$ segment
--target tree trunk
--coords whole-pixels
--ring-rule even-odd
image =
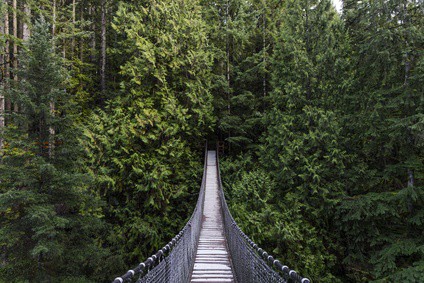
[[[81,62],[83,62],[84,56],[84,39],[82,36],[80,40],[79,51],[79,58]],[[82,24],[84,20],[84,8],[82,4],[80,6],[80,20]]]
[[[0,134],[0,151],[2,150],[3,146],[3,136],[4,136],[3,132],[5,125],[4,117],[5,113],[5,100],[4,91],[5,81],[4,74],[2,71],[2,80],[0,83]],[[2,34],[6,34],[4,22],[0,22],[0,31]],[[0,51],[0,64],[4,64],[5,62],[4,54]]]
[[[18,62],[17,58],[18,52],[18,47],[17,43],[18,35],[18,31],[17,10],[17,0],[13,0],[13,34],[14,38],[13,45],[13,79],[16,83],[18,81],[18,77],[16,73],[18,66]],[[19,107],[17,102],[14,102],[14,112],[18,112],[19,111]]]
[[[63,43],[62,52],[62,56],[65,60],[66,58],[66,41],[64,38],[62,42]]]
[[[50,159],[52,159],[54,157],[55,139],[55,128],[54,130],[53,126],[49,126],[49,139],[48,154]],[[55,105],[54,101],[51,100],[50,103],[50,113],[53,118],[55,115]]]
[[[7,80],[10,79],[10,41],[7,37],[5,43],[5,56],[4,61],[5,59],[5,90],[9,89],[8,88],[8,84]],[[5,3],[6,8],[6,12],[4,16],[4,26],[5,34],[9,35],[10,33],[9,18],[9,9],[8,11],[9,0],[6,0]],[[10,98],[7,98],[5,104],[7,114],[11,112],[11,102]]]
[[[18,67],[17,61],[18,45],[17,47],[18,30],[17,11],[17,0],[13,0],[13,34],[14,38],[13,43],[13,68],[14,68],[13,72],[14,74],[13,75],[14,79],[17,78],[16,74],[17,65]]]
[[[22,29],[22,37],[24,41],[28,40],[30,36],[30,31],[29,24],[31,21],[31,10],[29,4],[30,3],[25,3],[24,6],[24,13],[26,18],[25,19],[23,22]]]
[[[9,74],[9,41],[6,37],[4,52],[0,52],[0,63],[5,65],[0,88],[0,152],[3,148],[3,138],[4,134],[3,133],[5,125],[6,103],[4,94],[6,89],[7,81]],[[7,8],[7,2],[6,0],[2,2],[6,7],[6,11],[4,17],[4,22],[1,23],[1,31],[4,35],[9,33],[9,16]]]
[[[104,97],[104,93],[106,86],[105,76],[106,64],[106,0],[101,0],[101,45],[100,66],[100,81],[101,79],[100,86],[102,99],[102,101]]]
[[[407,99],[412,101],[411,93],[409,90],[409,83],[410,73],[412,66],[413,56],[410,56],[409,51],[408,32],[408,28],[403,27],[405,32],[404,39],[405,37],[405,46],[404,51],[405,49],[404,62],[404,82],[403,87],[405,92],[407,92]],[[407,172],[407,187],[413,188],[415,184],[414,170],[408,167]],[[402,19],[402,26],[407,25],[408,19],[406,0],[403,4]],[[414,148],[414,138],[411,130],[407,128],[407,144],[412,148]],[[411,214],[414,209],[413,200],[409,195],[407,201],[408,205],[408,209]],[[406,115],[411,115],[413,111],[410,107],[410,103],[408,103],[406,107]]]
[[[53,158],[54,154],[54,149],[55,131],[53,127],[49,125],[49,145],[48,150],[49,158]],[[52,19],[53,17],[52,29],[53,45],[55,41],[54,39],[56,31],[56,0],[53,0],[53,12]],[[50,104],[50,113],[53,117],[54,115],[55,107],[54,103],[51,99]]]
[[[96,57],[96,29],[95,10],[95,6],[90,4],[89,12],[91,23],[92,21],[92,33],[90,47],[90,61],[93,63],[97,62]]]
[[[56,31],[56,0],[53,0],[52,15],[52,34],[53,38],[54,38]]]
[[[3,89],[0,89],[1,93],[0,94],[0,151],[2,150],[3,146],[3,138],[4,134],[3,133],[5,125],[5,121],[4,117],[5,111],[5,98],[3,94]]]
[[[73,0],[72,3],[72,32],[71,49],[71,58],[73,58],[75,49],[75,35],[76,17],[76,0]]]

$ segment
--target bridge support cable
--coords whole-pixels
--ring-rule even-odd
[[[223,190],[219,166],[218,155],[217,155],[218,177],[218,184],[223,217],[225,234],[229,250],[231,255],[233,268],[237,281],[243,283],[257,283],[266,282],[287,283],[291,282],[302,283],[310,283],[310,280],[299,275],[296,271],[292,270],[287,266],[281,263],[253,242],[239,227],[231,215],[226,202]]]
[[[202,183],[196,207],[190,219],[182,230],[163,248],[143,262],[120,277],[115,278],[114,283],[126,283],[130,282],[143,283],[154,282],[158,283],[165,282],[177,283],[194,282],[212,282],[214,276],[219,282],[260,283],[264,282],[301,283],[310,283],[309,278],[304,278],[288,267],[281,263],[258,246],[244,234],[232,217],[227,205],[223,191],[219,168],[218,155],[213,152],[209,152],[212,160],[208,160],[208,151],[205,149],[205,162]],[[205,218],[205,199],[208,169],[208,162],[217,164],[209,170],[214,170],[214,174],[209,174],[210,183],[212,178],[215,185],[209,186],[210,192],[219,204],[213,202],[212,207],[219,207],[222,214],[219,218],[223,223],[218,225],[212,223],[202,223]],[[228,250],[230,254],[225,256],[219,255],[211,258],[211,254],[218,254],[218,252],[208,252],[215,250]],[[206,239],[200,240],[202,224],[205,224]],[[231,273],[228,269],[208,270],[219,266],[231,267]],[[219,228],[225,237],[218,238],[215,230]],[[227,242],[222,246],[210,246],[214,242]],[[217,210],[213,208],[211,214],[216,214]],[[198,246],[200,253],[196,257]],[[198,269],[194,268],[196,260]],[[231,257],[231,263],[226,261]],[[204,267],[205,263],[209,266]]]
[[[199,241],[193,271],[192,269],[190,283],[227,283],[235,282],[230,256],[224,233],[222,211],[218,187],[216,151],[208,151],[208,165],[205,190],[205,195],[203,221]]]
[[[189,282],[194,263],[201,229],[204,206],[205,191],[208,157],[206,146],[205,154],[204,169],[202,182],[197,203],[194,211],[191,217],[182,230],[166,245],[156,253],[143,262],[142,262],[134,268],[129,270],[123,275],[114,279],[113,283],[126,283],[130,282],[143,283],[156,283],[165,282],[176,283]]]

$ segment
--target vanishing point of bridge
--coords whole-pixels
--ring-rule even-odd
[[[243,233],[230,214],[225,199],[220,176],[218,159],[215,151],[206,151],[203,178],[196,207],[190,219],[182,230],[163,248],[133,269],[128,270],[123,276],[115,278],[114,283],[134,282],[141,283],[152,282],[156,283],[167,282],[177,283],[196,282],[200,283],[219,282],[255,283],[266,282],[279,282],[284,283],[289,282],[310,283],[309,279],[302,277],[288,267],[284,265],[260,248]]]
[[[190,282],[234,282],[234,276],[232,271],[231,262],[224,233],[219,192],[218,191],[218,186],[217,169],[215,152],[209,151],[207,158],[206,183],[205,187],[204,212],[204,219],[201,227],[199,240],[193,269]]]

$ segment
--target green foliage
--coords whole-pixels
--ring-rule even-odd
[[[423,233],[421,228],[424,220],[424,215],[422,209],[424,197],[421,190],[409,186],[397,192],[371,193],[344,200],[338,211],[338,217],[341,222],[340,227],[342,228],[344,237],[347,242],[347,248],[345,262],[351,269],[367,269],[370,262],[374,268],[367,275],[368,280],[373,279],[379,281],[389,281],[416,282],[423,267],[422,263],[423,253]]]
[[[235,1],[202,1],[205,16],[211,24],[209,28],[208,33],[216,60],[213,68],[215,76],[211,91],[214,95],[214,107],[218,119],[216,133],[219,140],[225,140],[231,153],[235,155],[247,147],[252,148],[257,146],[258,140],[264,129],[261,119],[267,105],[264,100],[271,88],[269,72],[269,57],[273,50],[272,47],[274,42],[273,37],[278,20],[281,3],[277,1]]]
[[[423,140],[422,135],[422,65],[422,6],[415,1],[346,1],[343,19],[347,26],[347,34],[341,20],[330,5],[330,1],[286,1],[275,19],[278,30],[272,52],[272,91],[265,102],[268,107],[258,117],[263,117],[261,126],[265,129],[259,148],[244,134],[228,139],[246,146],[259,156],[259,164],[255,161],[244,163],[231,161],[239,173],[231,173],[228,184],[232,211],[248,234],[276,249],[277,254],[290,265],[300,264],[299,271],[321,281],[339,280],[389,282],[417,282],[422,268],[422,205]],[[253,93],[241,92],[241,97],[235,93],[232,98],[241,111],[234,111],[223,120],[226,131],[236,131],[234,125],[243,121],[241,132],[250,127],[249,114],[258,109]],[[275,227],[284,227],[284,234],[279,237]],[[249,71],[240,71],[240,78],[247,78]],[[277,210],[283,218],[269,216]],[[264,200],[258,192],[272,195]],[[262,200],[259,207],[254,206],[255,200]],[[259,84],[252,81],[251,90]],[[295,257],[301,252],[306,257]],[[290,249],[294,252],[278,253]],[[249,200],[247,195],[256,197]]]
[[[94,269],[94,262],[107,255],[106,251],[97,246],[93,235],[102,229],[103,223],[99,218],[87,212],[96,208],[98,201],[86,191],[86,185],[89,180],[86,175],[77,171],[77,158],[80,154],[75,138],[78,132],[72,125],[72,121],[66,113],[70,106],[69,99],[61,88],[64,71],[52,48],[52,44],[47,23],[42,19],[35,24],[32,36],[27,45],[27,49],[21,59],[22,66],[19,72],[21,82],[12,86],[11,91],[24,110],[16,115],[15,120],[20,126],[9,124],[5,131],[5,147],[1,153],[0,172],[0,246],[2,250],[3,265],[0,278],[7,281],[18,280],[34,280],[43,282],[63,276],[73,276],[84,273],[88,276],[97,276],[96,272],[85,272]],[[55,103],[55,111],[51,112],[50,103]],[[53,137],[51,129],[55,129],[56,133]]]
[[[335,265],[336,257],[328,254],[328,245],[332,243],[326,243],[323,233],[322,227],[313,227],[305,217],[305,210],[311,208],[295,193],[290,193],[283,195],[277,193],[280,186],[271,178],[270,174],[261,168],[247,154],[234,159],[226,159],[221,162],[221,168],[226,194],[229,199],[229,206],[232,214],[242,230],[256,243],[284,263],[301,272],[303,276],[308,276],[312,278],[319,278],[323,282],[340,282],[334,277],[326,270]]]
[[[74,111],[74,113],[81,113],[80,119],[85,119],[91,114],[93,105],[96,105],[98,99],[97,95],[93,95],[94,90],[97,86],[94,78],[95,68],[94,64],[86,63],[76,58],[72,63],[71,75],[68,82],[69,89],[73,94],[73,99],[78,106],[78,110],[81,109],[80,111]]]
[[[105,213],[108,220],[113,225],[114,232],[111,240],[114,247],[119,248],[128,256],[141,260],[165,243],[183,225],[183,221],[188,216],[191,210],[188,206],[176,206],[177,203],[188,198],[189,189],[198,186],[192,181],[194,176],[199,178],[198,171],[192,168],[201,168],[200,164],[189,150],[189,144],[183,141],[175,131],[171,131],[172,124],[162,120],[157,110],[151,113],[147,110],[134,106],[131,112],[124,111],[115,105],[114,112],[108,114],[102,112],[92,118],[92,122],[85,133],[88,158],[89,170],[97,180],[99,193],[108,203]],[[181,215],[183,218],[173,218],[173,215]]]
[[[288,13],[282,19],[280,35],[277,39],[273,59],[273,91],[270,95],[270,103],[275,107],[265,112],[264,123],[267,129],[262,138],[263,143],[259,152],[261,164],[278,185],[273,189],[274,196],[279,198],[278,206],[289,223],[281,227],[283,235],[279,246],[291,249],[293,254],[282,255],[290,265],[298,266],[301,273],[312,278],[319,278],[323,283],[337,280],[334,276],[336,272],[337,236],[331,233],[334,207],[344,193],[343,182],[343,173],[348,157],[341,145],[339,115],[331,106],[341,91],[336,74],[346,72],[343,68],[344,52],[338,47],[343,44],[344,36],[340,21],[329,1],[286,1],[284,8]],[[327,66],[336,66],[335,70],[329,72]],[[299,252],[305,256],[296,257]]]
[[[149,255],[165,243],[182,227],[192,211],[199,184],[204,137],[212,135],[225,143],[226,158],[221,167],[231,211],[241,227],[251,238],[286,264],[318,282],[419,282],[424,268],[423,249],[424,111],[423,5],[417,0],[345,0],[343,15],[339,17],[329,0],[169,0],[107,1],[103,10],[99,0],[67,1],[18,1],[17,14],[18,26],[27,23],[33,35],[28,43],[13,36],[13,8],[0,1],[0,23],[9,11],[9,29],[0,39],[0,54],[4,55],[7,39],[11,58],[19,54],[17,69],[12,68],[13,62],[0,62],[2,73],[0,89],[6,96],[6,127],[0,130],[5,143],[0,155],[0,281],[106,282]],[[106,44],[106,91],[100,89],[101,42]],[[18,80],[5,80],[5,66]],[[55,29],[35,20],[42,15]],[[18,54],[12,48],[15,41],[18,45]]]
[[[416,131],[422,127],[422,73],[420,69],[422,58],[422,10],[416,1],[389,1],[385,2],[371,1],[347,1],[345,7],[345,18],[352,40],[356,44],[352,46],[352,58],[356,63],[356,80],[353,85],[356,92],[348,101],[353,104],[355,109],[350,109],[348,130],[343,132],[344,136],[353,133],[347,140],[348,150],[353,152],[356,165],[346,171],[352,181],[348,192],[350,197],[343,200],[338,208],[339,221],[338,226],[346,237],[346,252],[344,260],[348,276],[354,280],[373,280],[377,282],[419,282],[418,276],[422,269],[422,230],[419,226],[422,220],[422,185],[423,157],[422,136]],[[360,184],[354,183],[360,180]]]
[[[226,196],[229,198],[229,207],[235,220],[239,223],[240,228],[256,242],[261,243],[266,243],[267,247],[271,249],[270,251],[276,247],[272,245],[274,242],[273,237],[275,233],[276,206],[273,197],[272,190],[276,185],[263,170],[259,168],[255,169],[249,167],[254,166],[250,157],[246,155],[234,160],[226,158],[220,163]]]
[[[207,49],[207,41],[204,22],[201,17],[200,8],[195,1],[153,1],[135,6],[128,3],[120,3],[113,25],[116,30],[123,38],[115,52],[127,58],[121,69],[122,77],[121,90],[105,109],[92,116],[84,135],[84,142],[87,153],[87,167],[96,180],[96,190],[108,204],[105,210],[106,219],[113,227],[106,242],[116,250],[118,261],[127,265],[116,265],[111,272],[117,275],[128,265],[145,258],[162,246],[182,227],[192,211],[200,178],[200,161],[203,137],[213,125],[212,98],[209,92],[211,81],[210,67],[212,58]]]

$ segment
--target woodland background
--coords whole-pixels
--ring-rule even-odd
[[[0,15],[0,282],[108,282],[157,250],[181,229],[193,210],[200,184],[204,140],[225,141],[225,153],[221,165],[228,201],[233,215],[246,234],[281,261],[316,282],[419,282],[424,272],[424,100],[423,96],[424,76],[424,5],[420,0],[344,0],[342,14],[337,13],[329,0],[18,0],[0,0]]]

